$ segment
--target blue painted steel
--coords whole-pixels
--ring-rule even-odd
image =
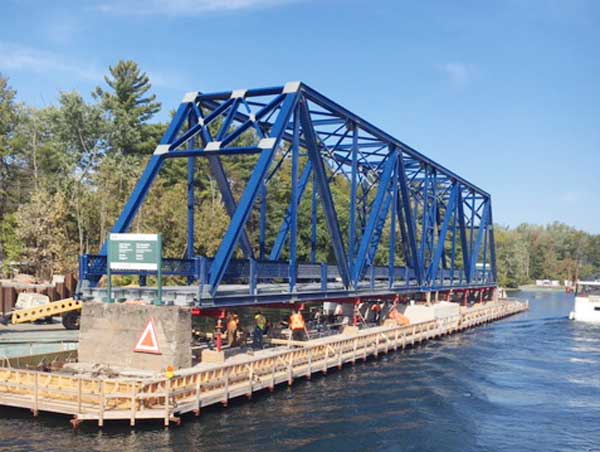
[[[480,224],[477,230],[477,236],[473,250],[471,255],[471,259],[469,269],[470,276],[469,280],[473,281],[482,240],[487,231],[487,225],[489,210],[489,204],[486,203],[484,207]]]
[[[488,227],[488,232],[490,237],[489,241],[490,259],[490,264],[492,276],[492,281],[497,281],[497,276],[496,257],[495,246],[494,227],[492,211],[491,206],[491,197],[488,201],[490,204],[489,210]]]
[[[216,155],[212,155],[208,157],[209,169],[216,181],[226,210],[231,219],[237,210],[237,206],[223,167],[220,157]],[[242,235],[240,241],[242,251],[245,257],[249,258],[254,256],[251,244],[247,234],[245,230],[242,230]]]
[[[204,149],[187,149],[172,151],[162,156],[163,159],[168,159],[186,157],[197,157],[220,156],[245,155],[256,154],[260,154],[263,150],[255,146],[247,146],[245,147],[223,148],[213,151],[207,151]]]
[[[317,211],[318,207],[317,196],[317,184],[316,175],[313,171],[312,185],[311,202],[311,239],[310,262],[314,264],[316,261],[317,239],[317,217],[318,213]]]
[[[404,261],[408,268],[409,263],[413,262],[410,251],[409,240],[402,202],[399,171],[400,172],[401,159],[403,158],[399,157],[395,174],[394,186],[396,195],[395,208],[397,218],[396,219],[399,225],[401,244]]]
[[[270,136],[275,139],[272,147],[264,150],[261,154],[256,164],[255,169],[250,178],[227,231],[211,265],[209,272],[209,283],[211,294],[214,296],[235,248],[240,234],[247,220],[258,191],[263,182],[274,155],[275,149],[278,145],[281,138],[281,133],[292,112],[297,100],[296,94],[288,94],[283,102],[281,109],[282,111],[278,117],[277,121],[274,125]]]
[[[456,200],[458,196],[459,185],[456,182],[453,186],[449,202],[446,208],[443,222],[435,250],[435,253],[430,266],[430,275],[429,279],[431,283],[435,284],[439,268],[440,260],[442,256],[446,242],[446,235],[450,221],[455,213]]]
[[[416,274],[418,284],[421,285],[423,281],[423,266],[417,249],[416,230],[416,222],[410,204],[410,198],[407,180],[405,170],[403,157],[401,156],[398,160],[399,189],[401,190],[405,221],[407,232],[408,243],[412,260],[412,267]]]
[[[266,228],[267,204],[267,192],[266,187],[264,182],[262,182],[260,190],[260,207],[259,230],[259,259],[263,260],[265,256],[265,252]]]
[[[454,285],[455,264],[456,256],[456,241],[458,217],[458,204],[460,201],[460,184],[456,183],[457,194],[456,195],[456,202],[455,213],[452,224],[452,242],[451,246],[450,271],[450,286]]]
[[[396,229],[397,217],[398,195],[398,166],[396,161],[393,175],[392,186],[392,196],[391,194],[392,212],[390,218],[390,237],[388,247],[388,273],[389,271],[388,284],[389,288],[393,287],[394,281],[396,246]]]
[[[223,200],[225,208],[231,219],[237,207],[235,200],[228,181],[219,155],[215,155],[213,151],[206,156],[209,164],[209,169],[216,181]],[[241,248],[245,258],[253,258],[254,256],[250,241],[245,230],[243,230],[240,242]],[[201,128],[199,133],[203,146],[206,146],[209,142],[213,141],[209,128],[207,126]],[[204,119],[200,110],[195,105],[190,115],[196,123],[199,119]],[[169,153],[173,154],[174,150]]]
[[[300,103],[300,119],[307,144],[308,155],[313,167],[319,195],[332,241],[332,245],[341,279],[345,287],[349,287],[350,277],[346,255],[333,200],[327,181],[327,177],[321,155],[317,146],[316,138],[308,109],[305,103]]]
[[[323,263],[320,264],[321,278],[321,291],[325,292],[327,291],[328,283],[328,268],[327,264]]]
[[[463,199],[462,190],[459,190],[458,197],[458,209],[459,225],[459,229],[461,244],[461,248],[463,260],[463,271],[465,278],[467,284],[471,282],[470,277],[471,274],[470,269],[469,248],[467,244],[467,239],[466,234],[467,234],[465,218],[464,206],[465,200]],[[460,281],[463,282],[463,278],[461,275]]]
[[[392,194],[386,193],[382,208],[380,213],[378,217],[378,221],[374,231],[367,255],[365,265],[372,265],[374,261],[381,239],[392,200]]]
[[[299,114],[294,114],[293,131],[294,140],[292,144],[291,191],[291,199],[292,207],[289,212],[289,227],[290,231],[289,250],[289,291],[293,293],[296,289],[297,273],[297,248],[298,218],[298,207],[302,194],[298,186],[299,145]],[[307,163],[307,181],[310,171],[310,167]]]
[[[229,129],[237,111],[238,107],[240,103],[240,99],[236,98],[233,102],[224,121],[222,123],[218,133],[217,132],[216,140],[221,141],[224,137],[226,133]]]
[[[195,182],[195,157],[188,157],[187,174],[187,209],[188,213],[187,234],[187,259],[193,259],[195,255],[194,244],[194,228],[195,202],[194,198]],[[192,115],[189,115],[188,120],[188,126],[193,127]],[[188,142],[188,147],[190,150],[193,146],[193,143],[190,139]],[[191,284],[192,280],[188,278],[188,283]]]
[[[348,254],[349,260],[349,267],[353,269],[354,263],[354,256],[356,251],[355,247],[356,235],[356,208],[358,184],[358,128],[353,124],[352,133],[353,131],[352,140],[351,178],[350,207],[349,216],[350,214],[349,223],[349,250]]]
[[[285,88],[280,86],[232,92],[197,93],[183,101],[114,226],[113,232],[127,232],[165,158],[187,158],[187,242],[186,259],[165,259],[161,268],[165,275],[198,280],[198,303],[229,304],[235,297],[219,288],[222,283],[248,284],[247,302],[306,300],[309,292],[327,298],[377,293],[479,288],[494,286],[496,278],[495,247],[490,195],[481,189],[332,101],[304,84],[288,84]],[[221,194],[222,204],[232,220],[213,258],[194,254],[194,182],[197,158],[204,158]],[[291,161],[291,186],[284,219],[276,230],[269,228],[270,214],[266,202],[273,184],[279,181],[276,175],[287,168],[285,160]],[[239,200],[235,199],[225,171],[224,160],[234,156],[254,158],[252,172]],[[309,249],[308,263],[299,262],[299,211],[304,193],[311,182]],[[94,284],[105,271],[104,247],[99,256],[80,256],[80,278]],[[274,295],[260,292],[258,284],[285,282],[286,289]],[[330,185],[334,183],[349,193],[349,200],[341,204],[332,195]],[[316,235],[324,219],[329,236],[324,240]],[[279,260],[286,243],[289,249],[287,263]],[[239,246],[244,256],[242,261],[233,257]],[[328,264],[316,265],[317,255],[328,260]],[[386,262],[381,266],[375,266],[375,255]],[[250,214],[258,210],[258,215],[249,223]],[[404,264],[397,267],[400,254]],[[258,250],[258,258],[254,261],[254,249]],[[141,279],[150,272],[140,272]]]
[[[224,138],[222,142],[222,146],[225,146],[231,143],[254,125],[263,118],[277,106],[281,104],[285,96],[281,95],[272,100],[271,102],[255,114],[256,120],[252,122],[247,115],[239,115],[243,120],[243,124],[225,138]]]
[[[425,170],[425,175],[423,183],[422,202],[422,226],[420,246],[418,252],[420,267],[421,265],[424,271],[427,267],[426,262],[426,254],[427,244],[431,228],[430,223],[430,207],[429,203],[430,177],[429,168],[425,165],[424,172]]]
[[[384,203],[384,199],[388,191],[394,168],[395,168],[398,152],[392,152],[389,156],[379,184],[377,193],[372,205],[368,222],[360,243],[353,270],[353,282],[356,288],[362,275],[362,271],[367,260],[367,254],[371,245],[376,226],[380,222],[381,218],[382,207]]]
[[[249,294],[251,295],[255,295],[257,291],[257,281],[258,277],[257,272],[257,264],[255,260],[253,259],[249,259]]]
[[[291,204],[288,208],[286,216],[280,227],[270,255],[268,260],[278,260],[285,244],[285,241],[290,227],[292,215],[297,215],[297,211],[303,195],[310,179],[311,171],[312,167],[310,162],[306,162],[301,176],[299,181],[295,186],[292,182],[292,191],[295,192],[296,204],[296,208],[293,208]],[[297,181],[297,177],[292,179],[292,181]],[[294,200],[294,195],[292,195],[290,199]],[[292,161],[294,161],[295,156],[292,156]]]

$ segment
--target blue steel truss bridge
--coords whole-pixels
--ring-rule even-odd
[[[111,232],[128,232],[163,164],[170,159],[187,159],[187,219],[187,246],[184,259],[164,258],[162,275],[184,277],[188,285],[170,288],[174,299],[199,308],[334,300],[379,299],[405,294],[493,289],[496,283],[495,248],[490,194],[304,84],[292,81],[282,86],[211,93],[187,92]],[[213,256],[196,255],[194,239],[195,207],[195,181],[198,159],[205,159],[231,221]],[[83,295],[93,293],[100,277],[106,273],[106,243],[98,255],[80,255],[80,288]],[[236,156],[252,157],[253,169],[241,193],[235,196],[223,162]],[[282,171],[289,180],[286,211],[277,215],[280,221],[275,229],[267,208],[271,191],[280,183]],[[332,184],[341,185],[347,195],[342,200],[331,193]],[[328,231],[325,243],[317,239],[317,229]],[[304,238],[300,246],[310,250],[299,259],[299,236]],[[138,272],[142,286],[150,272]],[[311,207],[302,211],[302,222],[298,221],[302,205]],[[249,232],[250,217],[255,229]],[[329,256],[321,262],[316,256]]]

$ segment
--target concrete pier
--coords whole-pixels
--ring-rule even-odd
[[[79,343],[79,362],[95,365],[104,365],[116,368],[125,368],[156,371],[165,369],[169,366],[176,368],[186,368],[192,365],[191,332],[191,313],[189,309],[173,306],[161,306],[126,304],[90,303],[83,304]],[[155,336],[156,350],[136,351],[136,347],[150,322]]]

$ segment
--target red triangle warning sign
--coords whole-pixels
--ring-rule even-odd
[[[133,351],[141,353],[161,354],[158,343],[157,337],[156,330],[153,320],[151,318],[146,325]]]

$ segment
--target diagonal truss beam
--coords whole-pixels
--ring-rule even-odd
[[[207,156],[210,171],[215,179],[220,192],[223,198],[223,202],[226,210],[232,220],[237,208],[237,205],[223,167],[220,156],[216,155]],[[247,233],[244,228],[241,233],[240,246],[245,257],[253,257],[253,250]]]
[[[279,229],[277,236],[269,257],[269,260],[274,261],[278,260],[284,247],[287,236],[290,229],[290,224],[294,207],[293,206],[293,197],[288,208],[286,215]],[[310,161],[305,165],[301,176],[299,182],[297,190],[297,197],[295,209],[297,210],[301,202],[304,193],[310,179],[312,165]]]
[[[458,209],[459,231],[461,246],[463,261],[463,265],[464,273],[468,284],[471,281],[470,276],[471,275],[470,268],[469,250],[466,232],[466,227],[464,207],[464,201],[462,193],[462,189],[460,189],[458,195]]]
[[[482,241],[484,236],[487,232],[487,228],[490,208],[489,207],[489,202],[486,201],[482,217],[479,224],[477,233],[477,237],[475,241],[471,256],[471,259],[469,269],[469,280],[472,281],[475,275],[476,270],[476,266]]]
[[[357,286],[362,274],[363,269],[367,259],[367,254],[372,244],[373,235],[377,226],[381,219],[382,212],[387,213],[381,208],[384,204],[384,200],[388,192],[390,182],[395,166],[398,153],[393,151],[388,158],[380,181],[374,201],[372,203],[368,221],[360,243],[358,252],[354,264],[353,272],[352,276],[354,285]]]
[[[349,287],[350,281],[349,269],[343,242],[331,193],[327,183],[327,176],[322,157],[317,146],[316,137],[307,107],[305,102],[299,103],[299,110],[302,127],[306,142],[308,155],[312,165],[319,194],[325,214],[326,220],[332,240],[332,244],[339,273],[345,287]]]
[[[444,218],[438,238],[437,244],[431,264],[429,274],[430,274],[429,279],[431,284],[435,284],[440,263],[444,250],[447,232],[451,219],[456,213],[456,203],[458,195],[458,189],[459,185],[455,182],[452,189],[449,202],[446,208]]]
[[[232,218],[237,207],[236,202],[234,197],[221,161],[221,156],[212,154],[207,156],[210,171],[216,181],[220,192],[223,198],[223,202],[226,210],[230,218]],[[249,258],[253,258],[253,252],[251,244],[245,229],[242,232],[240,243],[242,251],[245,257]],[[206,125],[198,129],[204,148],[208,143],[213,141],[210,131]],[[193,108],[190,115],[198,123],[205,121],[199,109]]]
[[[422,264],[420,258],[417,248],[416,231],[416,223],[411,206],[407,179],[402,154],[398,160],[398,178],[402,201],[402,207],[407,231],[408,245],[412,259],[412,267],[415,272],[415,275],[419,284],[421,284],[423,280]]]
[[[294,109],[298,98],[297,93],[286,95],[279,114],[270,134],[273,143],[262,151],[257,162],[229,226],[212,262],[209,271],[209,291],[214,295],[232,256],[238,241],[241,232],[246,223],[259,190],[263,183],[284,129]]]

